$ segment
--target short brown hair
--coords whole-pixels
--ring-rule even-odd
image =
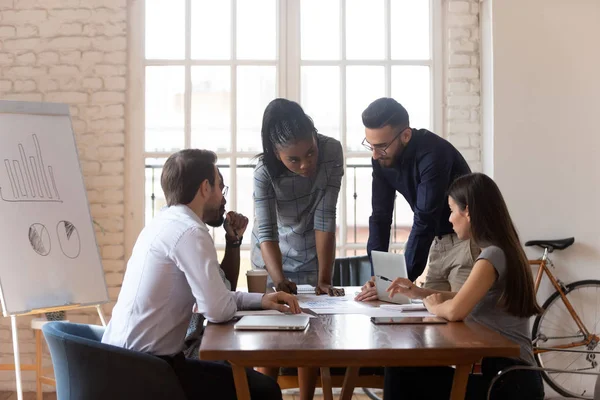
[[[215,164],[217,160],[217,155],[213,152],[208,150],[194,149],[185,149],[171,155],[164,164],[161,176],[161,184],[168,206],[180,204],[189,204],[194,198],[202,182],[207,180],[212,187],[215,183]]]

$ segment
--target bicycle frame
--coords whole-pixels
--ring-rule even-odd
[[[548,268],[548,255],[549,253],[548,248],[544,248],[544,253],[541,259],[535,260],[529,260],[530,265],[539,265],[539,267],[535,280],[534,288],[536,295],[540,286],[543,274],[545,272],[550,281],[559,294],[569,313],[584,336],[583,340],[566,344],[554,346],[555,349],[565,349],[587,345],[595,338],[595,335],[590,335],[589,331],[582,322],[579,316],[573,307],[566,295],[563,284],[557,279],[554,276]],[[551,351],[553,351],[553,349],[538,349],[534,347],[534,353],[541,353]]]

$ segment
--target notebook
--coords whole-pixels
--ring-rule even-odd
[[[315,294],[315,287],[311,285],[305,284],[298,284],[297,287],[297,294]]]
[[[234,325],[234,329],[239,330],[304,330],[309,323],[309,317],[307,316],[292,315],[270,316],[244,316]]]

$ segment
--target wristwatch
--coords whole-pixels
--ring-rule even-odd
[[[226,239],[226,247],[233,248],[239,248],[241,245],[243,239],[243,235],[238,238],[234,237],[233,239],[228,238],[226,234],[225,241]]]

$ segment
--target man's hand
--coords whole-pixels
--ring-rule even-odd
[[[284,280],[278,283],[276,283],[276,287],[277,292],[283,292],[293,294],[297,294],[297,284],[287,279],[284,279]]]
[[[330,296],[335,297],[345,296],[345,292],[343,288],[335,288],[328,284],[318,284],[316,288],[315,289],[315,294],[318,295],[324,295],[326,294]]]
[[[248,218],[241,214],[233,211],[229,211],[226,216],[224,223],[224,228],[226,232],[226,237],[238,239],[242,237],[247,227],[248,222]]]
[[[361,288],[361,292],[355,297],[355,301],[373,301],[378,300],[377,291],[375,281],[375,277],[371,277],[371,279]]]
[[[283,313],[288,313],[299,314],[301,310],[296,297],[290,294],[282,292],[277,292],[273,293],[270,293],[263,295],[261,303],[262,309],[270,309],[279,311]]]

